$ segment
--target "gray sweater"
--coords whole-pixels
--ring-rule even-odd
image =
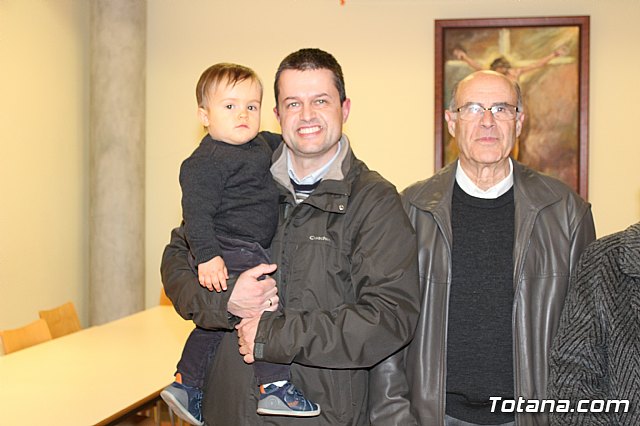
[[[606,411],[606,400],[629,400],[628,413],[580,413],[574,405],[575,412],[552,414],[552,425],[640,425],[640,222],[621,232],[601,238],[590,245],[583,253],[575,279],[571,285],[550,360],[551,372],[548,397],[569,400],[576,405],[579,400],[605,400],[604,411]],[[589,408],[589,403],[581,408]],[[624,411],[623,404],[619,411]]]
[[[219,236],[257,243],[268,249],[278,222],[278,192],[270,172],[271,156],[281,141],[280,135],[262,131],[253,140],[241,145],[232,145],[212,139],[209,135],[205,136],[196,150],[182,164],[180,172],[180,182],[182,190],[182,206],[186,237],[197,265],[222,254],[217,238]]]

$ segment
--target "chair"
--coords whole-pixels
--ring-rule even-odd
[[[160,305],[169,306],[173,306],[171,301],[166,294],[164,287],[161,287],[161,290],[159,303]]]
[[[0,331],[0,335],[4,348],[5,354],[7,354],[53,339],[47,324],[42,318],[19,328],[8,330]]]
[[[82,329],[76,310],[72,302],[68,302],[60,306],[49,310],[43,310],[39,311],[39,317],[44,320],[47,324],[51,333],[52,338],[56,338],[78,331]]]

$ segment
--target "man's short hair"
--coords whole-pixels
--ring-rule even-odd
[[[344,78],[341,67],[335,58],[329,53],[317,48],[304,48],[290,54],[281,61],[275,76],[274,89],[276,104],[278,103],[279,91],[278,85],[281,73],[286,70],[295,70],[299,71],[325,69],[329,70],[333,73],[335,86],[339,94],[341,105],[347,99],[346,94]]]

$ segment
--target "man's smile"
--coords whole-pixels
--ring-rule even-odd
[[[305,127],[298,129],[298,133],[305,135],[314,133],[319,132],[323,129],[322,128],[321,126],[314,126],[310,127]]]

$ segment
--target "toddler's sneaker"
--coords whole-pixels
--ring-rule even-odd
[[[283,386],[279,387],[273,384],[266,386],[260,385],[260,399],[258,403],[257,413],[264,415],[275,415],[299,417],[311,417],[319,415],[321,410],[319,405],[308,400],[304,396],[292,383],[288,382]]]
[[[203,392],[199,388],[184,385],[178,382],[174,382],[159,393],[162,398],[177,416],[189,423],[196,426],[203,426],[201,408]]]

